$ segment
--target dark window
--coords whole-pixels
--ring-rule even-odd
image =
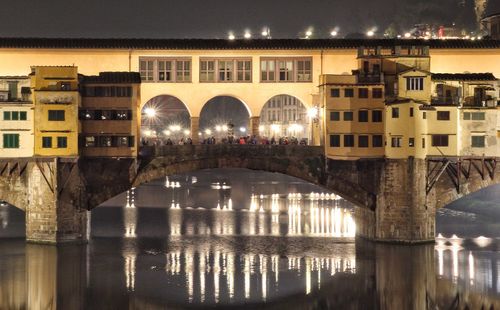
[[[330,120],[333,121],[340,121],[340,112],[330,112]]]
[[[406,81],[406,89],[409,90],[416,91],[420,91],[424,89],[424,78],[422,77],[408,77]]]
[[[3,148],[19,148],[19,134],[3,134]]]
[[[432,146],[435,147],[447,147],[449,143],[448,135],[432,135]]]
[[[344,121],[353,121],[353,112],[344,112]]]
[[[358,97],[361,98],[368,98],[368,88],[359,88],[358,91]]]
[[[88,136],[86,137],[85,138],[85,144],[84,142],[85,147],[92,147],[96,146],[96,137],[92,136]]]
[[[409,138],[409,147],[414,147],[414,142],[415,144],[414,139],[414,138]]]
[[[471,114],[471,119],[474,120],[485,120],[485,113],[483,112],[474,112],[472,113]]]
[[[402,137],[391,137],[391,147],[399,148],[402,147]]]
[[[450,112],[448,111],[437,111],[437,120],[450,120]]]
[[[392,118],[399,118],[399,108],[393,107],[392,110]]]
[[[22,120],[27,120],[27,112],[23,111],[19,112],[20,114],[19,119]]]
[[[3,119],[6,120],[11,120],[11,112],[9,111],[4,111],[3,115]]]
[[[422,148],[425,148],[426,147],[426,143],[425,138],[422,138]]]
[[[426,112],[423,112],[423,119],[426,119]]]
[[[383,97],[383,92],[382,88],[373,88],[372,91],[372,97],[378,99]]]
[[[57,148],[67,148],[67,137],[57,137]]]
[[[17,111],[12,111],[11,114],[11,119],[14,120],[19,120],[19,112]]]
[[[336,88],[332,88],[331,91],[331,97],[336,97],[334,98],[340,97],[340,89]]]
[[[369,140],[367,135],[361,135],[359,136],[358,137],[358,147],[364,147],[362,148],[367,147],[368,147],[369,142],[367,141]]]
[[[362,110],[358,111],[358,122],[368,122],[368,111],[366,110]]]
[[[354,147],[354,135],[344,135],[344,147]]]
[[[410,117],[413,117],[414,115],[414,108],[412,107],[410,107]]]
[[[48,120],[51,121],[64,121],[65,119],[65,111],[63,110],[49,110],[48,113]]]
[[[52,137],[42,137],[42,148],[52,148]]]
[[[463,115],[463,119],[466,120],[471,120],[471,113],[469,112],[464,112]]]
[[[380,110],[373,110],[372,113],[372,122],[382,122],[382,111]]]
[[[340,135],[330,135],[330,147],[340,147]]]
[[[351,88],[348,88],[344,89],[344,97],[354,97],[354,90]]]
[[[375,147],[382,147],[383,145],[383,140],[382,135],[373,135],[372,138],[372,146]]]
[[[471,139],[471,146],[473,147],[480,148],[484,148],[485,146],[485,136],[472,136]]]
[[[67,82],[61,82],[61,90],[65,91],[70,90],[71,90],[71,83]]]
[[[111,147],[112,145],[112,138],[108,136],[103,136],[99,137],[99,146],[102,147]]]

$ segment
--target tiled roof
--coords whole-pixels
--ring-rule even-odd
[[[83,83],[92,84],[90,83],[103,84],[136,83],[141,83],[141,75],[137,72],[100,72],[98,76],[81,76],[81,82]]]
[[[494,81],[496,80],[495,76],[491,73],[464,73],[460,74],[440,73],[435,73],[433,74],[432,75],[432,80],[439,81]]]
[[[369,47],[413,46],[428,46],[432,49],[456,49],[460,48],[487,49],[500,48],[500,40],[462,40],[456,39],[450,40],[386,39],[252,39],[248,40],[240,39],[231,41],[226,39],[99,39],[77,38],[73,39],[65,38],[0,38],[0,48],[47,48],[102,49],[134,49],[157,50],[202,50],[206,49],[213,50],[260,50],[327,49],[355,49],[361,46]]]

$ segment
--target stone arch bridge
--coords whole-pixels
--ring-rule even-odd
[[[0,199],[26,211],[26,238],[31,242],[54,243],[86,241],[87,212],[105,201],[135,186],[169,175],[210,168],[246,168],[287,174],[321,186],[336,193],[357,206],[355,213],[359,235],[373,240],[393,242],[415,243],[434,241],[435,210],[466,195],[500,182],[500,171],[495,167],[500,158],[481,158],[371,159],[348,161],[325,159],[323,148],[314,146],[236,145],[195,145],[142,147],[139,158],[46,158],[0,159]]]

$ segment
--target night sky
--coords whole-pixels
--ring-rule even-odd
[[[340,26],[340,35],[357,32],[364,32],[375,25],[382,33],[390,24],[404,32],[413,24],[420,23],[450,24],[454,22],[470,29],[474,26],[473,0],[245,0],[87,0],[83,1],[71,0],[2,0],[2,8],[0,12],[0,37],[68,37],[179,38],[226,38],[228,30],[232,30],[240,36],[247,27],[257,36],[263,26],[270,26],[274,38],[297,37],[309,27],[314,27],[316,37],[326,37],[332,28]],[[486,14],[500,12],[500,0],[490,0]]]

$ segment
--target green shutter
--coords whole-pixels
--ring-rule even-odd
[[[4,115],[3,119],[5,120],[9,120],[11,119],[11,115],[10,111],[4,111],[3,115]]]

